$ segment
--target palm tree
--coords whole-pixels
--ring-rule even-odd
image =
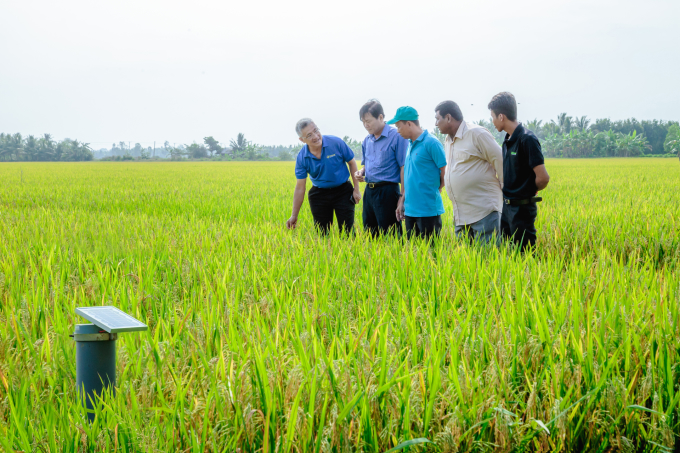
[[[13,154],[15,161],[21,160],[22,155],[23,151],[23,139],[21,133],[16,133],[12,135],[8,134],[7,137],[8,139],[7,144],[8,148],[7,153],[9,157],[10,161]]]
[[[556,124],[559,128],[561,133],[567,134],[571,131],[572,123],[572,117],[567,115],[566,113],[560,113],[557,118]]]
[[[66,161],[87,161],[93,159],[93,154],[89,144],[87,143],[82,143],[77,140],[71,140],[67,139],[60,143],[63,148],[63,153],[62,158]]]
[[[526,123],[526,128],[534,133],[539,139],[543,139],[544,138],[544,134],[542,129],[542,125],[543,121],[541,120],[535,119]]]
[[[559,131],[559,127],[557,124],[554,120],[551,120],[550,122],[543,125],[543,131],[544,135],[549,136],[557,134],[560,130]]]
[[[39,149],[38,148],[38,141],[33,135],[29,135],[24,141],[23,150],[27,160],[32,161],[38,160]]]
[[[54,160],[55,154],[55,142],[52,138],[50,134],[44,134],[42,138],[39,139],[38,144],[38,160]]]
[[[238,157],[243,155],[246,151],[249,144],[245,137],[243,133],[238,133],[236,141],[230,140],[231,153],[233,157]]]
[[[77,149],[77,161],[88,161],[93,160],[93,153],[89,143],[79,143],[75,139],[74,142],[78,144]]]
[[[585,131],[589,129],[590,121],[587,117],[585,115],[581,117],[576,117],[573,122],[573,126],[579,130],[581,131]]]
[[[5,133],[0,133],[0,160],[9,160],[9,153],[8,136],[5,135]]]

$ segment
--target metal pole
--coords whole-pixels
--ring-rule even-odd
[[[116,377],[116,347],[117,333],[109,333],[94,324],[76,324],[74,338],[76,342],[76,383],[80,396],[85,399],[86,407],[90,410],[94,409],[93,401],[96,399],[95,395],[102,395],[103,391],[110,388],[115,395]],[[95,413],[88,411],[88,420],[94,421]]]

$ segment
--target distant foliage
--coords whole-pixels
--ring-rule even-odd
[[[581,158],[586,157],[634,157],[644,155],[652,149],[644,135],[639,135],[634,131],[630,134],[626,135],[617,132],[609,131],[596,133],[592,131],[581,131],[573,130],[568,134],[554,134],[542,139],[543,154],[547,157]]]
[[[0,133],[0,161],[86,161],[93,160],[93,153],[88,143],[84,143],[77,140],[65,139],[59,142],[53,139],[50,134],[45,134],[40,138],[30,135],[24,139],[20,133],[10,134]]]
[[[664,143],[664,151],[668,154],[676,154],[680,159],[680,126],[676,124],[670,127]]]
[[[222,155],[225,150],[212,136],[204,137],[204,143],[206,147],[207,151],[211,157],[214,155]]]
[[[140,143],[122,142],[112,144],[110,149],[103,148],[93,152],[88,143],[67,139],[56,141],[48,134],[38,137],[31,135],[24,137],[20,133],[10,134],[1,133],[0,138],[0,161],[84,161],[96,159],[111,161],[146,160],[164,158],[174,160],[195,159],[210,160],[259,161],[274,160],[289,161],[295,159],[302,146],[298,141],[293,145],[263,146],[248,140],[241,132],[225,146],[212,136],[204,137],[202,142],[187,144],[170,144],[167,140],[163,146],[143,147]],[[639,121],[634,118],[616,121],[607,118],[591,121],[587,116],[573,117],[561,112],[556,118],[546,122],[536,119],[522,122],[525,128],[533,132],[542,143],[543,153],[548,157],[580,158],[603,157],[667,156],[676,155],[680,158],[680,125],[677,121],[645,120]],[[490,120],[481,120],[476,123],[489,131],[500,146],[504,143],[506,132],[498,132]],[[343,139],[353,151],[357,160],[363,160],[362,142],[345,135]],[[444,144],[446,136],[435,126],[431,133]]]
[[[502,145],[505,136],[505,132],[498,132],[492,122],[487,120],[479,120],[476,124],[483,127],[489,131],[499,145]]]
[[[666,150],[667,136],[670,130],[679,126],[677,122],[656,120],[648,121],[639,121],[633,118],[619,121],[612,121],[608,119],[598,119],[592,122],[585,116],[573,118],[562,112],[557,118],[547,123],[537,120],[529,121],[524,123],[525,127],[535,133],[541,142],[544,154],[549,157],[632,157],[646,155],[659,155],[671,152]]]
[[[277,152],[277,158],[282,161],[291,161],[296,159],[297,155],[302,148],[303,145],[295,145],[288,147],[274,147]]]
[[[441,132],[438,127],[435,126],[433,129],[432,135],[436,137],[442,144],[442,146],[445,142],[446,138],[446,134],[441,133]]]
[[[208,152],[206,147],[202,144],[198,144],[194,142],[194,143],[186,146],[185,150],[187,157],[194,159],[204,158],[208,157]]]
[[[354,153],[356,161],[357,160],[361,160],[363,159],[362,148],[362,142],[353,139],[348,136],[343,136],[343,141],[351,148]]]

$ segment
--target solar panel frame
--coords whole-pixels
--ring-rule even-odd
[[[75,309],[76,313],[109,333],[114,333],[138,331],[144,331],[148,329],[148,326],[126,313],[116,307],[110,306],[94,306],[92,307],[79,307]]]

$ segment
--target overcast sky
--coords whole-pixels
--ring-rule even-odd
[[[227,1],[185,1],[1,0],[0,13],[0,132],[51,133],[58,139],[69,137],[89,142],[95,150],[119,141],[147,144],[190,143],[211,135],[225,144],[242,131],[247,138],[263,145],[296,143],[294,126],[299,117],[312,117],[324,134],[366,136],[358,117],[359,106],[372,97],[381,100],[389,117],[401,104],[416,107],[426,128],[433,128],[434,105],[447,98],[459,103],[467,120],[488,119],[487,101],[498,91],[512,91],[518,99],[520,120],[553,118],[562,111],[574,116],[680,120],[680,0],[584,0],[385,1],[349,0]]]

